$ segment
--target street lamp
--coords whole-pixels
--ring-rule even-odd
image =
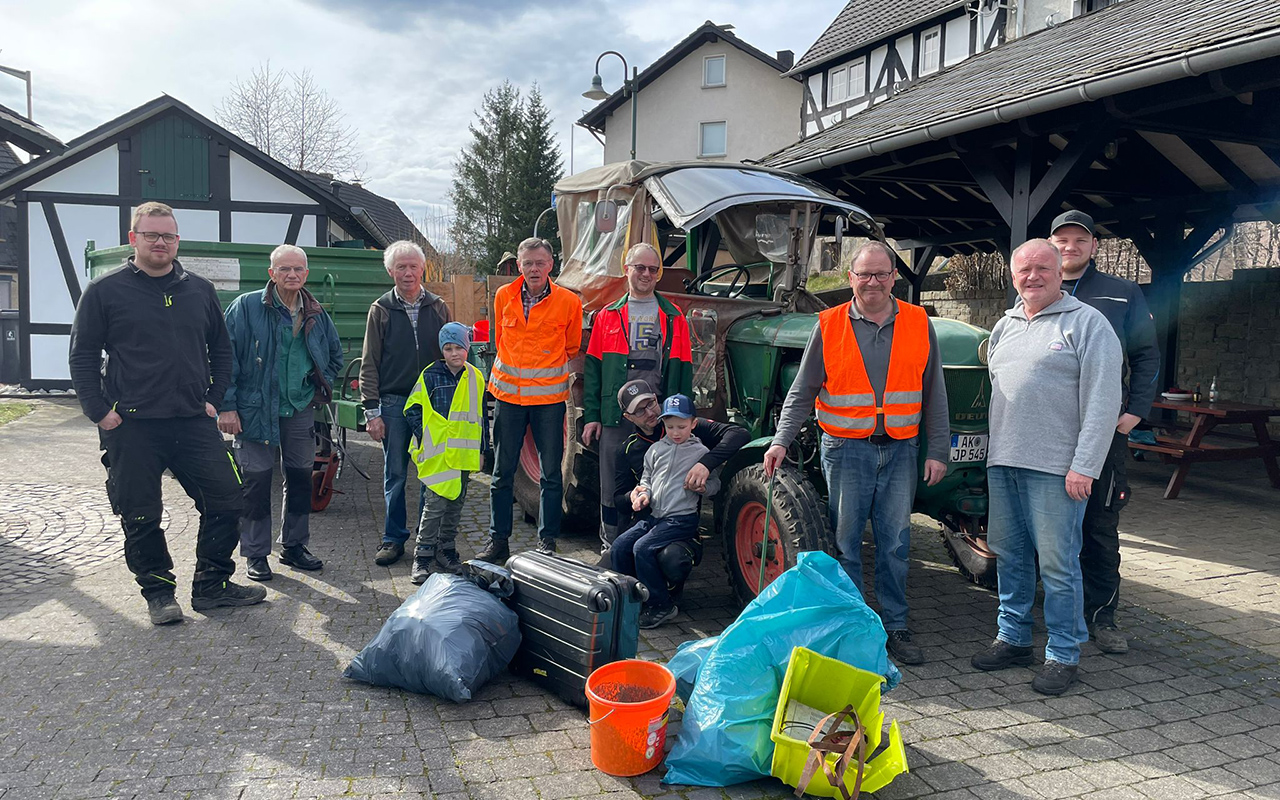
[[[638,68],[629,68],[625,58],[619,53],[615,51],[605,51],[597,59],[590,89],[583,93],[582,97],[596,101],[606,100],[610,95],[604,89],[599,67],[601,60],[607,55],[615,55],[622,61],[624,69],[623,97],[631,97],[631,143],[630,156],[633,161],[636,157],[636,135],[638,79]],[[630,69],[632,76],[628,79],[627,74]]]

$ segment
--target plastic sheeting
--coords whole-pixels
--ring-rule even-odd
[[[723,787],[771,775],[773,748],[770,732],[780,690],[793,647],[800,646],[886,677],[890,689],[900,681],[900,674],[887,657],[884,626],[836,560],[824,552],[801,552],[796,565],[768,586],[718,638],[683,644],[668,666],[676,677],[678,690],[693,685],[676,742],[667,759],[665,783]]]
[[[459,703],[469,701],[477,690],[507,666],[522,642],[516,613],[504,605],[497,597],[464,577],[435,573],[389,617],[380,631],[346,668],[343,676],[376,685],[397,687],[418,693],[427,693]]]

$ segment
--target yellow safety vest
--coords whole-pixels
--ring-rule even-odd
[[[421,440],[410,439],[409,452],[416,465],[419,479],[428,489],[451,501],[461,495],[461,472],[479,470],[481,465],[482,407],[485,382],[481,372],[471,364],[464,362],[464,371],[453,396],[448,419],[439,414],[432,406],[426,384],[421,374],[405,405],[406,412],[413,405],[422,406],[423,428]]]

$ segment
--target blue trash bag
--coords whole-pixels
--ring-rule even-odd
[[[381,686],[394,686],[418,693],[428,693],[458,703],[469,701],[477,690],[509,665],[521,642],[517,614],[489,592],[464,577],[435,573],[389,617],[379,632],[349,664],[343,676]]]
[[[706,786],[726,786],[770,776],[774,745],[769,737],[778,698],[793,647],[803,646],[821,654],[886,677],[890,689],[902,678],[886,654],[886,634],[878,615],[868,607],[854,584],[836,560],[824,552],[800,553],[796,566],[782,574],[742,611],[736,620],[716,639],[684,644],[668,665],[680,684],[693,683],[679,733],[667,759],[664,783]]]

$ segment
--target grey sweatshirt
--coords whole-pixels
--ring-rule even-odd
[[[798,373],[786,397],[772,443],[789,446],[810,414],[825,379],[823,343],[820,325],[815,324],[802,358]],[[926,457],[948,463],[950,450],[950,425],[945,384],[935,331],[931,323],[929,329],[930,351],[923,376],[922,393],[922,418]],[[898,307],[896,299],[890,316],[881,326],[867,319],[857,310],[856,302],[850,304],[850,318],[871,386],[878,401],[882,400],[886,381],[894,327]],[[874,434],[884,434],[883,415],[878,415]]]
[[[653,517],[659,519],[698,512],[699,498],[714,494],[719,485],[719,480],[714,474],[708,478],[705,494],[701,494],[684,488],[684,482],[689,471],[709,450],[697,437],[692,437],[681,444],[676,444],[666,436],[651,445],[645,455],[643,473],[639,484],[649,489]]]
[[[992,388],[988,466],[1020,467],[1065,476],[1069,470],[1097,479],[1114,436],[1122,404],[1121,380],[1123,356],[1117,336],[1103,313],[1064,293],[1060,299],[1028,320],[1021,299],[997,322],[991,334],[988,352]]]

